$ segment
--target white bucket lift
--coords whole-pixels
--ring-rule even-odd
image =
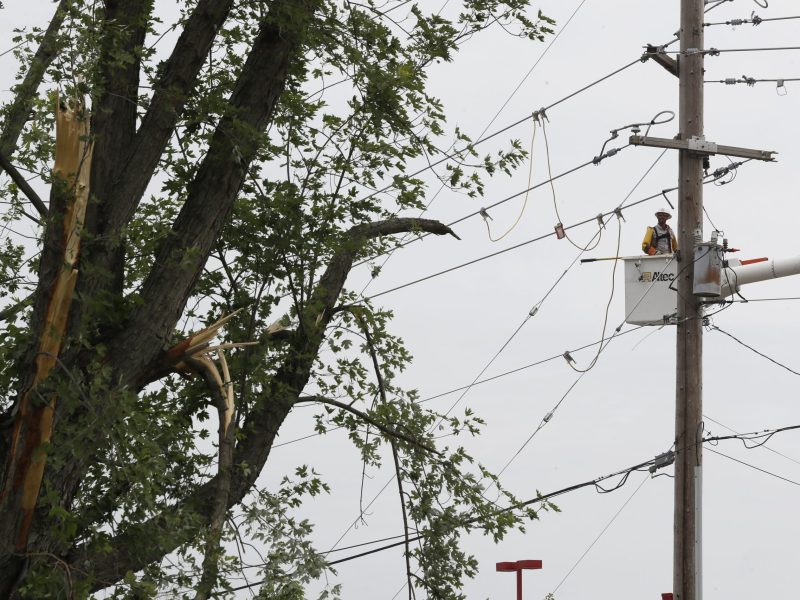
[[[625,264],[625,308],[626,322],[636,325],[661,325],[670,323],[677,313],[677,293],[675,280],[683,262],[679,263],[675,255],[665,255],[621,257]],[[701,277],[695,277],[695,295],[711,299],[715,298],[722,299],[737,293],[742,285],[791,275],[800,274],[800,256],[784,259],[762,259],[746,260],[730,259],[726,261],[717,260],[716,243],[704,243],[696,246],[695,259],[696,270],[703,272]]]

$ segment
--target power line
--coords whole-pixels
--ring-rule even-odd
[[[651,477],[645,476],[639,485],[625,501],[611,519],[581,555],[575,563],[558,584],[550,593],[555,594],[579,565],[585,557],[591,550],[611,526],[643,486]]]
[[[724,334],[746,348],[793,374],[800,376],[800,372],[798,372],[759,351],[745,343],[733,335],[715,325],[711,325],[710,329]]]
[[[466,148],[451,153],[413,173],[408,177],[414,177],[437,166],[443,162],[460,155],[467,151],[470,147],[474,147],[531,119],[533,115],[526,115],[525,117],[485,137],[481,137]],[[542,114],[568,100],[641,62],[640,57],[556,101],[535,112]],[[368,259],[355,263],[354,266],[360,266],[383,255],[428,236],[426,234],[417,237],[413,240],[403,244],[399,244],[393,248]],[[500,202],[485,208],[491,208],[517,197],[535,188],[551,182],[548,180],[503,200]],[[365,200],[393,188],[395,184],[390,184],[385,187],[363,198]],[[478,211],[448,225],[454,224],[481,213]],[[554,179],[570,174],[572,170],[561,174]],[[580,165],[579,169],[587,165]]]
[[[472,387],[497,380],[510,375],[563,358],[563,353],[560,353],[516,368],[485,379],[479,380],[467,385],[451,389],[447,391],[419,400],[417,404],[423,404]],[[321,436],[323,433],[316,432],[311,434],[294,439],[278,444],[272,446],[273,449],[292,444],[312,438]],[[613,335],[598,341],[570,350],[569,353],[575,353],[592,347],[611,339]],[[646,326],[640,325],[614,335],[620,337],[636,331]],[[342,429],[342,425],[326,430],[326,433]]]
[[[706,450],[748,467],[768,475],[787,482],[800,487],[800,483],[776,474],[759,467],[710,448],[706,448]]]
[[[725,25],[736,27],[745,24],[750,24],[757,26],[763,23],[800,19],[800,16],[790,16],[767,18],[762,18],[754,14],[751,18],[745,18],[731,19],[726,21],[714,22],[709,22],[703,23],[703,27],[707,27]]]
[[[784,301],[793,301],[800,300],[800,297],[778,297],[774,298],[750,298],[742,300],[733,300],[725,301],[728,303],[742,303],[761,302]]]
[[[760,447],[786,459],[796,464],[800,465],[800,461],[797,460],[766,445],[766,442],[759,444]],[[742,435],[741,433],[724,424],[717,420],[716,420],[705,414],[702,414],[703,418],[716,424],[723,428],[728,430],[737,435]]]
[[[800,81],[800,78],[774,78],[758,79],[746,76],[743,75],[741,78],[727,78],[720,80],[704,80],[704,83],[719,83],[729,85],[742,84],[746,84],[749,86],[753,86],[757,83],[761,83],[765,82],[783,84],[781,83],[789,82]]]
[[[622,488],[627,482],[631,473],[647,469],[652,473],[656,472],[654,467],[661,468],[657,459],[669,453],[665,453],[657,457],[594,479],[573,485],[502,508],[487,516],[470,518],[461,522],[462,527],[473,525],[489,518],[547,501],[559,496],[592,486],[600,493],[610,493]],[[329,562],[327,566],[333,566],[400,546],[406,544],[405,535],[401,534],[353,545],[347,548],[357,548],[395,539],[404,538],[400,541],[362,552],[334,561]],[[750,439],[754,436],[771,436],[781,432],[800,429],[800,425],[786,427],[756,433],[704,438],[702,444],[727,440],[737,439],[741,440]],[[800,486],[799,483],[707,447],[711,452],[792,484]],[[619,515],[638,490],[643,486],[643,481],[635,492],[630,496],[603,531],[601,536]],[[621,476],[621,480],[615,485],[608,489],[598,485],[604,481]],[[260,581],[235,588],[228,591],[239,591],[260,585],[268,580],[264,579]],[[418,541],[430,533],[424,530],[417,535],[409,537],[408,541]],[[319,553],[322,557],[337,550],[333,548],[327,551]],[[751,449],[759,446],[745,446]]]
[[[478,523],[486,519],[548,501],[556,497],[591,486],[597,487],[604,481],[648,467],[654,464],[656,460],[652,459],[624,469],[587,481],[566,487],[547,494],[539,495],[535,497],[498,510],[490,515],[483,517],[476,517],[464,520],[460,526],[466,527]],[[403,540],[349,556],[338,560],[329,562],[327,566],[333,566],[400,546],[407,543]],[[260,581],[228,590],[230,592],[251,588],[266,583],[265,579]],[[409,537],[409,541],[416,541],[424,538],[429,532],[421,532],[419,535]],[[609,491],[614,491],[621,488],[627,480],[625,476],[623,481]],[[385,539],[375,540],[356,546],[362,546],[377,543]],[[405,535],[398,535],[387,539],[405,538]],[[334,550],[330,550],[319,554],[326,555]],[[603,493],[601,488],[598,492]]]
[[[466,262],[378,293],[364,299],[372,299],[428,280],[517,249],[556,235],[555,232],[549,232],[509,247]],[[671,187],[631,203],[617,206],[614,210],[608,211],[565,227],[565,231],[596,221],[600,218],[605,218],[615,214],[624,209],[628,209],[675,191],[678,187]],[[736,162],[716,170],[702,183],[705,185],[716,182],[722,177],[735,170],[750,160],[750,159],[744,161]],[[480,214],[479,210],[448,224],[450,226],[466,219]],[[525,193],[524,190],[512,196],[504,199],[486,208],[490,208]],[[557,176],[552,179],[556,179],[582,167],[587,163]],[[547,184],[550,180],[539,183],[535,187]],[[368,259],[355,265],[364,264]],[[413,240],[423,239],[424,235]]]
[[[691,55],[702,54],[710,56],[716,56],[720,54],[727,53],[755,52],[768,51],[777,51],[800,50],[800,46],[784,46],[782,47],[766,47],[744,48],[733,48],[723,49],[711,48],[703,50],[698,50],[692,49],[684,51],[665,51],[666,54],[673,54],[689,56]]]

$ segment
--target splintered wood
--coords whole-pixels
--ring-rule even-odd
[[[22,553],[27,547],[28,535],[42,480],[46,458],[43,446],[49,442],[52,436],[56,396],[39,400],[31,407],[31,399],[37,396],[37,388],[57,363],[67,329],[67,320],[78,274],[75,268],[80,248],[81,232],[88,201],[92,145],[89,139],[89,119],[81,101],[74,106],[58,105],[56,111],[56,152],[54,170],[54,186],[62,186],[67,198],[63,215],[51,214],[51,218],[61,219],[61,246],[62,252],[61,267],[50,290],[50,295],[39,340],[35,374],[32,384],[22,397],[16,417],[6,472],[11,478],[12,493],[21,495],[19,504],[22,514],[15,542],[16,550]],[[7,476],[4,484],[7,488],[10,480]]]

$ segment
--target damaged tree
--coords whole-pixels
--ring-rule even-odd
[[[246,536],[264,546],[262,595],[282,597],[320,575],[326,562],[308,543],[308,529],[290,516],[302,497],[326,488],[312,471],[302,466],[276,491],[257,487],[277,433],[296,404],[312,401],[322,405],[317,427],[344,426],[368,463],[378,463],[382,445],[387,443],[395,464],[404,524],[429,532],[417,549],[406,545],[410,586],[442,598],[458,597],[461,578],[475,569],[455,544],[462,530],[477,526],[497,538],[524,516],[499,512],[481,493],[494,479],[457,447],[436,448],[431,430],[439,420],[391,381],[409,357],[386,327],[389,315],[344,287],[353,264],[390,248],[396,234],[456,234],[437,221],[395,215],[422,206],[425,183],[404,171],[414,158],[434,155],[444,116],[438,101],[425,93],[425,68],[434,61],[448,61],[461,42],[497,23],[535,41],[549,32],[547,18],[528,19],[526,0],[463,0],[453,21],[398,0],[382,5],[316,0],[198,0],[186,3],[174,25],[156,30],[161,3],[153,0],[107,0],[103,3],[61,0],[46,31],[22,34],[18,56],[24,67],[12,102],[3,109],[0,165],[11,177],[1,192],[8,204],[5,222],[26,219],[38,226],[39,248],[7,240],[3,248],[0,449],[0,597],[83,597],[102,589],[142,598],[169,590],[205,598],[225,592],[241,565],[228,549]],[[480,176],[455,161],[446,175],[447,184],[472,194],[480,192]],[[482,163],[487,171],[512,169],[523,156],[518,146]],[[19,175],[20,169],[38,173],[51,190],[47,207]],[[216,446],[202,442],[211,407],[219,424]],[[447,427],[473,431],[479,423],[470,417],[444,420]],[[360,335],[368,340],[355,358],[351,346]],[[175,31],[171,53],[159,45]],[[44,90],[45,74],[55,87]]]

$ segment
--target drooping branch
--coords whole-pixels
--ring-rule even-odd
[[[10,159],[16,151],[18,139],[29,117],[35,96],[42,81],[46,71],[57,53],[58,48],[57,44],[59,31],[66,16],[71,0],[61,0],[42,38],[24,79],[21,84],[14,89],[15,97],[7,112],[7,117],[4,128],[0,137],[0,154]],[[46,214],[46,208],[44,213],[37,207],[42,215]]]
[[[395,468],[395,478],[397,483],[401,512],[404,528],[404,553],[409,600],[415,599],[415,593],[412,578],[409,530],[402,473],[397,445],[394,439],[390,439],[393,461]],[[386,389],[376,349],[372,337],[368,323],[361,312],[350,310],[358,322],[364,334],[373,365],[382,404],[387,404]]]
[[[333,399],[320,396],[310,396],[308,397],[302,397],[297,400],[298,403],[307,402],[313,402],[333,406],[350,413],[367,423],[375,427],[391,438],[400,439],[410,444],[437,455],[444,456],[444,454],[434,448],[423,443],[419,440],[399,431],[399,430],[388,427],[366,413],[353,407],[348,404]]]
[[[453,233],[450,229],[437,221],[425,219],[392,219],[388,221],[359,225],[351,229],[348,236],[350,242],[336,252],[312,294],[315,301],[309,304],[309,313],[303,317],[316,325],[314,329],[303,334],[300,329],[293,331],[286,361],[277,371],[271,382],[253,403],[256,408],[249,413],[240,431],[242,437],[235,448],[234,465],[247,465],[247,470],[236,469],[232,474],[229,508],[240,502],[251,488],[266,463],[279,429],[307,383],[322,340],[322,333],[327,325],[355,258],[367,239],[382,235],[420,231],[440,235]],[[128,572],[135,572],[156,561],[195,538],[199,527],[210,522],[214,495],[218,485],[216,475],[146,522],[132,525],[120,533],[101,549],[81,546],[70,552],[67,562],[92,572],[97,582],[119,581]],[[171,517],[177,514],[193,515],[193,527],[175,527]],[[135,542],[142,538],[150,541],[145,548]],[[106,585],[98,582],[94,588],[101,589]],[[321,315],[318,323],[315,315]]]

